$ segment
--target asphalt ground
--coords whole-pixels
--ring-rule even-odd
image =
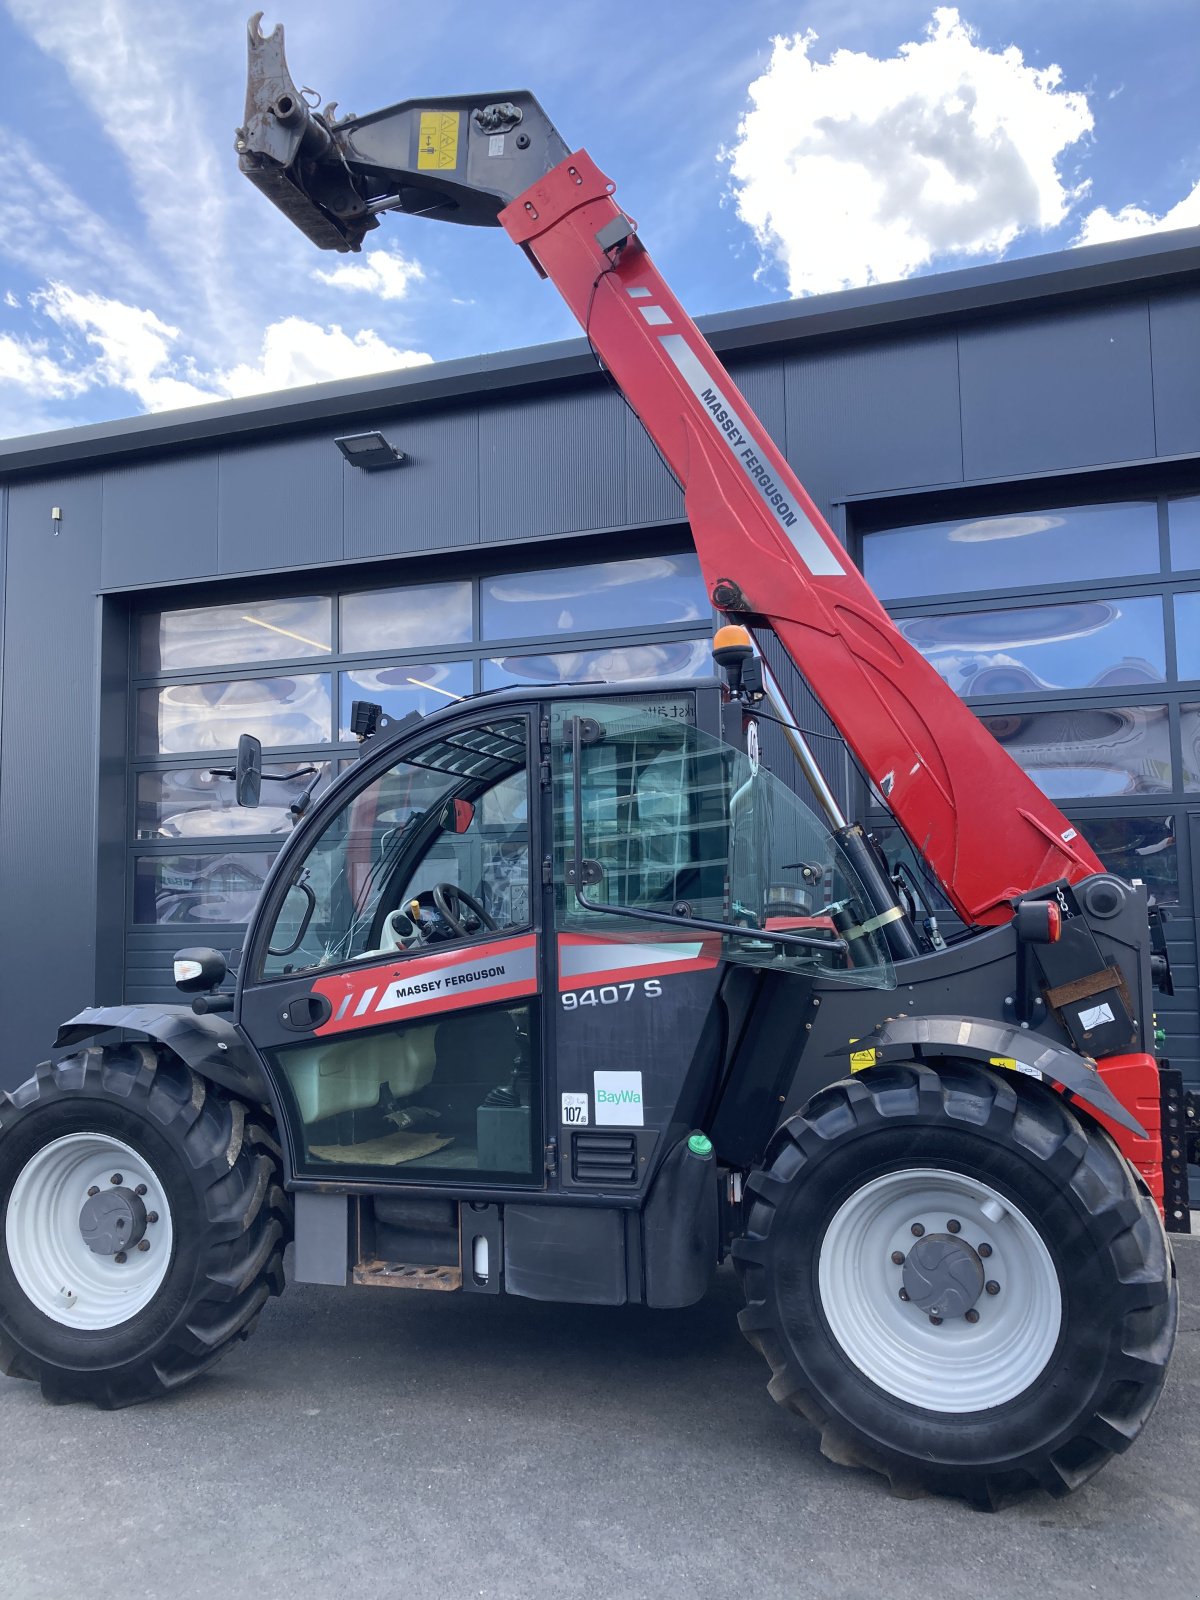
[[[1196,1600],[1200,1582],[1200,1237],[1178,1244],[1183,1303],[1179,1342],[1165,1394],[1140,1441],[1068,1502],[1037,1496],[990,1516],[949,1501],[893,1499],[880,1480],[826,1463],[810,1433],[766,1397],[765,1367],[736,1331],[737,1285],[727,1272],[700,1306],[681,1312],[577,1308],[454,1294],[294,1286],[267,1310],[255,1335],[209,1374],[170,1400],[117,1413],[45,1405],[32,1384],[0,1378],[0,1595],[5,1600],[189,1600],[224,1595],[352,1600],[689,1597],[831,1596],[841,1600],[925,1600],[931,1597]]]

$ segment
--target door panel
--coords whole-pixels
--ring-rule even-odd
[[[528,719],[510,712],[492,722],[439,719],[368,764],[316,825],[303,855],[286,861],[272,928],[257,941],[241,1003],[242,1024],[266,1056],[291,1110],[293,1171],[299,1176],[402,1182],[476,1182],[526,1186],[545,1181],[541,1152],[542,1088],[541,965],[530,870],[540,832],[529,792]]]

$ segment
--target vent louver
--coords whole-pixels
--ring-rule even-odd
[[[637,1181],[637,1142],[635,1133],[579,1132],[572,1134],[572,1176],[576,1184],[614,1185],[631,1185]]]

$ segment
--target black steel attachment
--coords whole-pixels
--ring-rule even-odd
[[[248,75],[244,125],[235,133],[240,169],[313,243],[326,250],[358,251],[381,211],[392,210],[470,225],[496,226],[500,210],[568,156],[569,150],[534,96],[524,91],[406,101],[362,117],[336,117],[336,101],[318,110],[318,96],[295,85],[286,62],[282,24],[264,36],[259,11],[248,23]]]

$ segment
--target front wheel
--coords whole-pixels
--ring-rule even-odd
[[[936,1073],[917,1064],[880,1067],[829,1087],[778,1132],[750,1183],[746,1234],[733,1247],[748,1302],[740,1326],[773,1367],[771,1394],[819,1428],[826,1456],[885,1474],[899,1492],[929,1491],[958,1495],[986,1507],[1038,1484],[1056,1496],[1076,1488],[1137,1436],[1158,1400],[1174,1338],[1177,1299],[1170,1251],[1156,1211],[1107,1135],[1080,1122],[1057,1095],[1037,1084],[1020,1085],[967,1064],[949,1063]]]
[[[249,1332],[265,1300],[283,1288],[282,1254],[290,1232],[290,1204],[280,1188],[277,1148],[249,1107],[207,1084],[176,1058],[144,1044],[87,1050],[42,1070],[12,1095],[0,1094],[0,1372],[37,1380],[51,1401],[85,1399],[110,1408],[161,1395],[204,1370]]]

